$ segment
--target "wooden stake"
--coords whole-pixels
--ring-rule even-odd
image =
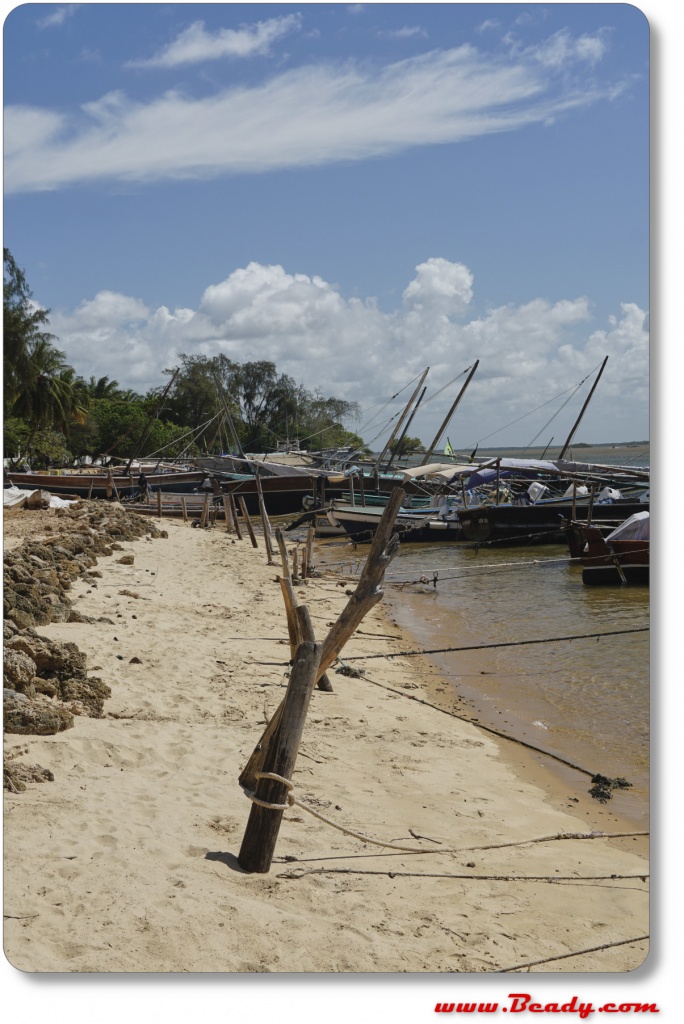
[[[291,581],[291,577],[286,547],[284,537],[281,529],[278,527],[275,532],[276,539],[280,552],[283,571],[283,576]]]
[[[263,491],[259,475],[257,472],[256,479],[260,512],[264,537],[265,546],[267,555],[267,565],[273,565],[273,551],[271,541],[271,530],[263,495]]]
[[[246,506],[244,497],[240,496],[238,500],[243,518],[249,534],[253,547],[257,549],[258,545],[251,521]]]
[[[238,541],[243,539],[241,528],[239,523],[237,511],[233,494],[229,492],[228,496],[232,519]]]
[[[202,511],[200,521],[200,527],[203,528],[208,525],[209,505],[209,497],[208,493],[205,493],[204,498]]]
[[[187,518],[188,520],[187,511],[187,503],[184,494],[181,498],[181,505],[183,517],[183,523],[187,525]]]
[[[232,532],[234,528],[232,515],[227,495],[223,493],[222,499],[226,524],[226,532]]]
[[[88,500],[90,500],[92,496],[93,486],[94,481],[93,478],[91,478],[88,496]]]
[[[313,526],[309,526],[307,533],[306,551],[307,553],[307,575],[310,574],[313,555],[313,549],[315,530]]]
[[[292,550],[292,579],[299,579],[298,570],[298,545],[294,545],[296,546]]]
[[[158,489],[157,494],[157,514],[160,519],[162,518],[162,504],[161,489]]]
[[[292,778],[320,658],[320,646],[306,641],[300,645],[297,651],[284,703],[280,727],[267,752],[263,772],[276,774],[288,780]],[[253,803],[239,854],[238,861],[244,871],[252,873],[267,873],[271,866],[288,791],[287,787],[277,780],[260,778],[257,783],[255,797],[268,804],[281,805],[272,808]]]

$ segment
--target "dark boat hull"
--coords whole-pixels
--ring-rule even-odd
[[[465,539],[473,543],[508,546],[547,544],[566,544],[568,523],[572,516],[572,504],[552,502],[533,505],[513,505],[483,506],[459,511],[458,516],[462,526]],[[648,504],[637,502],[617,502],[613,504],[594,505],[592,512],[592,521],[623,521],[634,513],[648,510]],[[582,505],[575,508],[575,518],[582,518],[583,510]]]

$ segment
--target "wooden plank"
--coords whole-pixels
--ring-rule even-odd
[[[253,548],[257,548],[258,546],[249,514],[247,510],[244,497],[240,496],[238,499],[243,519],[247,528]]]

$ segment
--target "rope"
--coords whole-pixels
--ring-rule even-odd
[[[254,803],[267,809],[281,811],[293,806],[298,806],[320,820],[346,835],[356,838],[367,844],[410,854],[434,854],[471,852],[477,850],[497,849],[542,842],[573,839],[618,838],[639,835],[649,835],[645,832],[635,833],[604,833],[600,832],[584,833],[563,833],[521,841],[460,848],[429,849],[404,846],[375,840],[344,826],[322,814],[304,801],[293,795],[294,783],[282,776],[272,772],[257,772],[255,778],[260,779],[269,779],[283,784],[288,790],[286,803],[271,803],[257,798],[253,791],[244,790],[245,795]]]
[[[561,637],[496,643],[481,645],[473,645],[458,647],[450,647],[431,649],[421,649],[389,653],[349,656],[345,659],[346,661],[402,657],[480,650],[484,650],[568,641],[637,633],[649,631],[650,627],[639,627],[630,629],[609,631],[597,633],[579,634]]]

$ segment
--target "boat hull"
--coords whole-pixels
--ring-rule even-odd
[[[462,525],[465,539],[473,543],[508,546],[547,544],[566,544],[568,540],[567,527],[572,515],[572,504],[547,502],[534,505],[513,505],[483,506],[459,511],[458,516]],[[617,502],[612,504],[594,505],[592,512],[592,521],[622,521],[636,512],[648,510],[648,504],[637,502]],[[575,518],[581,518],[584,510],[581,505],[575,507]]]
[[[105,498],[130,496],[139,490],[137,473],[124,476],[115,474],[111,479],[105,474],[82,474],[65,471],[61,473],[7,473],[10,482],[23,489],[42,489],[58,495],[76,495],[83,498]],[[199,488],[206,477],[205,473],[197,471],[146,474],[147,483],[152,490],[173,491],[181,493],[188,493]]]

